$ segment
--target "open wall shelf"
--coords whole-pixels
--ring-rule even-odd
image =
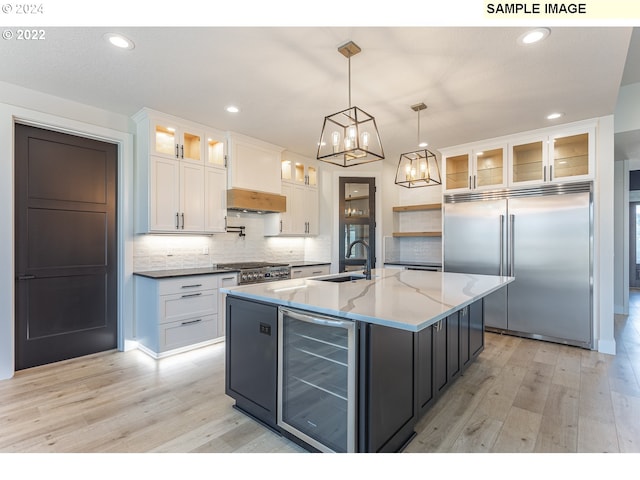
[[[398,213],[422,211],[440,211],[442,207],[442,203],[436,203],[432,204],[421,204],[398,206],[393,206],[393,212]],[[395,237],[442,237],[442,232],[438,231],[396,231],[391,234]],[[394,222],[397,230],[400,222]]]

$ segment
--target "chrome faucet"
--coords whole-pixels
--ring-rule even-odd
[[[372,269],[371,262],[371,252],[368,244],[363,240],[359,239],[354,241],[349,244],[347,253],[346,257],[349,258],[351,257],[353,246],[357,244],[361,244],[366,248],[367,255],[364,273],[367,280],[371,280],[371,267]]]

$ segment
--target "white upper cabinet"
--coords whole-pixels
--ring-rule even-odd
[[[317,161],[305,158],[287,151],[282,153],[281,168],[281,177],[283,182],[306,185],[310,187],[317,187],[317,180],[318,176],[317,165]]]
[[[546,136],[538,137],[524,138],[516,142],[509,144],[510,160],[510,185],[524,185],[540,183],[546,181],[548,173],[548,144]]]
[[[580,128],[578,129],[561,130],[550,135],[525,139],[509,145],[511,158],[510,159],[511,170],[510,179],[510,185],[514,186],[543,183],[588,180],[593,178],[595,128]]]
[[[150,135],[151,154],[168,158],[173,158],[203,164],[204,158],[204,145],[205,137],[204,130],[194,126],[190,126],[170,118],[158,118],[150,117],[151,124]]]
[[[595,128],[577,129],[560,131],[549,137],[549,181],[555,182],[559,182],[567,180],[584,180],[593,178],[595,159]]]
[[[318,235],[319,217],[318,169],[316,161],[301,156],[285,150],[282,154],[281,163],[281,193],[287,198],[286,211],[265,221],[265,236],[305,236]]]
[[[138,233],[213,233],[225,231],[226,199],[225,134],[214,129],[147,109],[143,109],[133,117],[137,124],[136,183],[136,223]]]
[[[481,143],[449,148],[442,151],[444,178],[444,189],[446,193],[465,192],[542,184],[589,180],[593,179],[595,155],[595,125],[587,123],[583,123],[525,134],[515,135],[490,143]]]
[[[478,145],[471,148],[465,148],[447,155],[443,154],[444,188],[447,192],[483,190],[487,190],[504,187],[507,182],[507,163],[506,146],[497,144],[489,145]]]
[[[281,193],[281,158],[282,148],[250,137],[231,132],[228,136],[228,188],[235,188],[279,194]]]
[[[226,137],[220,133],[212,132],[207,132],[206,136],[205,151],[205,166],[224,168],[226,167],[225,149]]]

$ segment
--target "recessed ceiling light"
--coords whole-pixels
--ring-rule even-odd
[[[563,116],[563,113],[557,112],[555,112],[550,114],[545,117],[549,120],[552,120],[557,119]]]
[[[225,110],[230,113],[237,113],[239,112],[239,108],[233,105],[230,105],[226,107]]]
[[[123,35],[114,33],[106,33],[103,38],[107,41],[112,45],[122,49],[132,50],[135,46],[133,42],[129,39]]]
[[[550,33],[550,29],[546,28],[537,28],[524,33],[524,34],[519,37],[518,42],[525,45],[536,43],[546,38]]]

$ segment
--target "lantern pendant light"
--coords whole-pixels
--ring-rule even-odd
[[[317,159],[324,162],[346,167],[367,163],[384,159],[384,155],[375,118],[357,107],[351,105],[351,58],[362,50],[354,42],[350,41],[338,48],[338,51],[348,59],[349,67],[349,108],[325,117],[317,152]]]
[[[440,171],[435,154],[426,149],[427,143],[420,142],[420,111],[424,110],[428,107],[423,103],[410,106],[412,110],[418,113],[418,146],[423,148],[422,149],[400,154],[396,175],[395,184],[408,188],[422,187],[438,185],[442,185]]]

